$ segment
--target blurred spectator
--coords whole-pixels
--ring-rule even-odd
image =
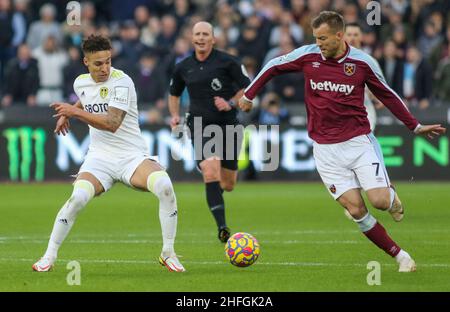
[[[218,24],[214,29],[214,33],[216,37],[224,36],[230,45],[234,45],[237,40],[239,36],[239,28],[235,26],[231,15],[221,15],[217,16]]]
[[[294,22],[292,14],[287,10],[282,12],[280,19],[279,25],[274,27],[271,32],[269,42],[271,46],[276,46],[280,44],[280,39],[283,34],[287,34],[291,36],[294,41],[294,45],[296,46],[300,45],[303,41],[304,37],[303,30],[299,25]]]
[[[409,6],[409,0],[383,0],[383,5],[387,6],[391,9],[393,13],[399,14],[403,16],[408,8]]]
[[[17,47],[25,41],[29,18],[27,10],[28,10],[28,0],[14,0],[13,26],[14,36],[12,40],[12,44],[15,50],[17,49]]]
[[[191,8],[192,2],[187,0],[175,0],[173,1],[174,3],[173,8],[170,14],[174,16],[176,20],[176,24],[178,28],[179,29],[183,24],[187,22],[191,14],[191,12],[193,8]]]
[[[400,95],[404,94],[403,93],[403,83],[404,65],[404,61],[398,57],[396,44],[391,40],[389,40],[384,43],[383,53],[382,57],[378,60],[381,68],[384,74],[386,81],[391,88]]]
[[[26,20],[24,15],[20,12],[13,12],[11,5],[11,0],[0,0],[0,81],[3,81],[5,68],[8,62],[16,53],[16,49],[24,40],[26,32]],[[0,85],[0,92],[1,90],[1,83]]]
[[[406,57],[406,51],[408,44],[404,27],[403,25],[399,25],[394,28],[393,32],[392,39],[396,45],[397,49],[397,56],[403,59]]]
[[[41,46],[34,50],[32,52],[33,57],[38,61],[40,87],[37,94],[37,104],[39,105],[48,106],[50,103],[63,100],[63,88],[64,82],[63,73],[63,69],[68,62],[68,57],[65,51],[60,50],[57,39],[53,35],[49,35],[44,41]]]
[[[134,12],[134,20],[137,26],[140,30],[148,25],[148,23],[150,19],[150,13],[147,7],[143,5],[137,6]]]
[[[155,10],[156,11],[158,7],[162,4],[168,1],[136,0],[110,0],[109,4],[110,8],[111,19],[117,21],[121,22],[127,20],[133,19],[136,8],[140,6],[147,6],[151,11]]]
[[[36,96],[39,86],[39,75],[37,63],[35,59],[31,58],[31,52],[29,48],[26,44],[23,44],[18,47],[17,57],[13,59],[9,62],[5,72],[5,94],[1,102],[3,107],[10,106],[13,102],[17,104],[19,103],[23,103],[29,106],[33,106],[36,105]]]
[[[387,40],[391,38],[393,33],[396,28],[401,28],[404,32],[406,40],[412,40],[413,38],[412,30],[411,29],[407,24],[403,23],[402,19],[402,15],[393,10],[390,10],[393,12],[388,15],[388,22],[381,25],[380,35],[379,38],[381,42],[385,42]]]
[[[117,59],[114,61],[118,68],[129,68],[133,66],[139,59],[141,54],[146,48],[144,44],[139,40],[139,30],[137,26],[133,20],[129,20],[122,22],[120,29],[120,39],[118,47],[118,52]]]
[[[91,25],[95,25],[96,23],[96,18],[97,14],[95,6],[92,2],[88,1],[83,1],[81,4],[81,24],[83,25],[87,25],[87,24]]]
[[[170,15],[164,15],[161,20],[161,31],[158,36],[156,40],[157,46],[161,51],[163,53],[168,53],[171,49],[176,39],[177,33],[178,28],[177,21],[174,16]]]
[[[429,107],[432,90],[432,82],[433,76],[431,66],[428,62],[422,55],[418,48],[414,46],[410,46],[407,51],[406,62],[404,68],[403,95],[410,105],[417,106],[421,109],[425,109]]]
[[[434,48],[430,54],[429,60],[432,66],[433,70],[434,71],[437,67],[439,62],[443,59],[450,56],[450,19],[449,21],[446,30],[446,35],[444,39]]]
[[[189,56],[191,52],[190,43],[187,39],[183,38],[178,38],[175,43],[174,47],[172,51],[169,55],[165,57],[164,61],[164,65],[166,77],[168,77],[172,76],[172,74],[176,64],[177,64],[188,56]]]
[[[83,38],[83,28],[81,25],[73,24],[75,25],[70,25],[66,23],[64,23],[61,28],[63,36],[63,41],[65,46],[69,46],[73,45],[76,46],[80,46],[82,42]]]
[[[12,39],[14,34],[12,18],[13,14],[11,10],[10,0],[0,0],[0,78],[3,82],[4,69],[9,60],[13,56],[12,43]]]
[[[278,125],[289,118],[289,113],[287,109],[281,107],[281,103],[279,98],[276,93],[270,92],[265,94],[261,102],[261,105],[256,114],[256,119],[259,125]]]
[[[433,91],[434,91],[434,95],[439,102],[444,101],[448,106],[450,103],[450,56],[447,56],[438,63],[435,76],[434,82],[434,86]]]
[[[55,20],[56,13],[56,9],[54,5],[50,4],[46,4],[41,7],[40,11],[40,20],[36,21],[31,24],[27,38],[27,43],[32,51],[33,50],[41,46],[44,40],[50,35],[57,40],[58,44],[62,43],[62,32],[60,27]]]
[[[157,66],[158,58],[156,54],[152,51],[145,51],[140,58],[136,69],[133,74],[133,80],[135,84],[138,98],[140,103],[150,104],[161,110],[166,107],[164,99],[167,87],[167,78],[164,72],[160,66]]]
[[[158,17],[150,17],[146,25],[141,30],[141,35],[140,39],[142,43],[149,47],[154,47],[156,44],[156,40],[159,35],[161,31],[161,23]]]
[[[348,2],[344,9],[343,16],[345,23],[358,23],[359,21],[359,11],[358,6],[354,3]]]
[[[294,21],[302,27],[304,34],[305,37],[311,37],[311,34],[312,30],[310,24],[311,18],[307,9],[306,5],[305,0],[290,0],[290,11],[293,17]],[[305,41],[309,43],[310,41],[306,38],[304,38]]]
[[[440,33],[440,32],[436,26],[432,21],[428,21],[425,25],[424,34],[422,34],[419,38],[418,43],[418,47],[424,57],[427,58],[429,57],[432,51],[436,46],[440,44],[443,38],[442,37]]]
[[[69,63],[63,68],[64,86],[64,97],[67,101],[71,103],[75,103],[78,99],[74,91],[73,86],[73,82],[78,76],[87,72],[87,70],[82,61],[81,53],[78,47],[74,46],[70,46],[68,50],[69,59]]]
[[[250,15],[246,21],[245,25],[244,25],[239,38],[236,44],[236,48],[238,52],[240,57],[250,56],[255,58],[257,62],[259,68],[261,67],[264,57],[268,48],[268,42],[270,34],[270,26],[267,20],[264,20],[263,18],[256,15]]]
[[[362,45],[361,49],[370,55],[376,57],[376,55],[374,55],[374,51],[376,50],[377,46],[377,39],[376,32],[371,28],[366,28],[364,29],[363,30],[362,41]]]

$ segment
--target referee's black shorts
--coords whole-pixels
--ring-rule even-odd
[[[213,144],[215,135],[215,132],[205,134],[205,128],[209,125],[202,125],[202,127],[194,127],[193,123],[191,120],[187,123],[191,133],[191,140],[194,150],[194,155],[198,166],[204,160],[213,156],[219,157],[221,161],[221,167],[231,170],[238,170],[238,159],[242,144],[243,136],[243,126],[238,124],[222,125],[214,125],[220,128],[222,133],[222,144]]]

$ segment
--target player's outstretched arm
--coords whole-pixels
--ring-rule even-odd
[[[64,103],[54,103],[50,106],[55,109],[56,113],[53,117],[59,117],[63,116],[67,118],[73,117],[78,119],[100,130],[104,130],[109,131],[113,133],[119,128],[126,114],[126,112],[120,109],[110,106],[106,115],[93,114],[85,111],[82,109],[70,104]]]
[[[415,134],[426,136],[431,139],[432,139],[445,133],[447,129],[443,127],[439,124],[435,124],[433,125],[420,125],[414,130]]]

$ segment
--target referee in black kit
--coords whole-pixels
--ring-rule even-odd
[[[232,192],[237,180],[238,158],[240,149],[238,136],[234,132],[226,131],[225,125],[237,125],[237,104],[245,89],[249,85],[250,81],[243,66],[235,57],[213,48],[215,41],[212,25],[203,21],[195,24],[192,31],[192,42],[195,50],[193,54],[176,65],[170,83],[169,108],[171,116],[171,126],[173,130],[180,122],[179,110],[180,104],[180,97],[185,87],[187,87],[190,99],[189,116],[186,121],[191,133],[191,137],[196,155],[201,151],[201,159],[196,158],[206,186],[206,197],[209,208],[215,219],[218,227],[218,237],[221,242],[226,242],[230,236],[230,229],[226,226],[225,215],[225,206],[223,196],[223,191]],[[217,125],[221,127],[223,135],[223,149],[214,151],[214,156],[203,155],[203,147],[212,138],[203,134],[203,129],[209,125]],[[234,146],[233,158],[227,157],[226,151],[230,145]],[[201,127],[194,125],[201,119]],[[197,141],[202,143],[200,147],[195,145]]]

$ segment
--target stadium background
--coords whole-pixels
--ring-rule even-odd
[[[57,138],[53,133],[54,121],[48,105],[55,101],[77,101],[72,86],[75,78],[86,70],[81,61],[80,44],[83,37],[95,32],[110,36],[113,42],[113,66],[126,71],[134,80],[138,94],[141,127],[152,150],[161,157],[162,162],[176,181],[201,179],[187,153],[182,161],[173,161],[169,149],[177,144],[170,135],[168,124],[167,93],[171,73],[175,64],[191,53],[190,32],[192,25],[199,20],[208,20],[213,24],[218,48],[238,56],[246,67],[251,79],[257,74],[263,64],[273,57],[284,54],[301,45],[314,42],[309,22],[320,10],[331,9],[340,12],[347,23],[358,22],[363,28],[363,49],[379,60],[389,85],[400,94],[416,117],[423,123],[441,123],[447,125],[450,118],[450,2],[443,0],[408,0],[378,1],[381,8],[380,25],[369,26],[366,19],[373,9],[367,0],[319,0],[191,1],[184,0],[166,1],[137,0],[123,1],[80,1],[81,25],[68,25],[66,15],[75,12],[67,9],[67,1],[0,0],[0,181],[39,181],[71,179],[70,175],[76,173],[87,147],[87,126],[74,121],[69,137]],[[302,74],[289,74],[274,79],[257,100],[257,108],[250,114],[239,114],[244,124],[280,125],[280,163],[277,173],[261,171],[262,161],[240,162],[240,180],[319,180],[312,158],[311,142],[306,135]],[[381,144],[391,178],[405,180],[450,180],[448,135],[433,141],[413,136],[382,104],[377,104],[377,123],[376,134]],[[182,97],[182,106],[185,111],[189,104],[186,92]],[[249,153],[254,157],[264,153],[256,148]],[[254,134],[250,141],[264,140]]]

